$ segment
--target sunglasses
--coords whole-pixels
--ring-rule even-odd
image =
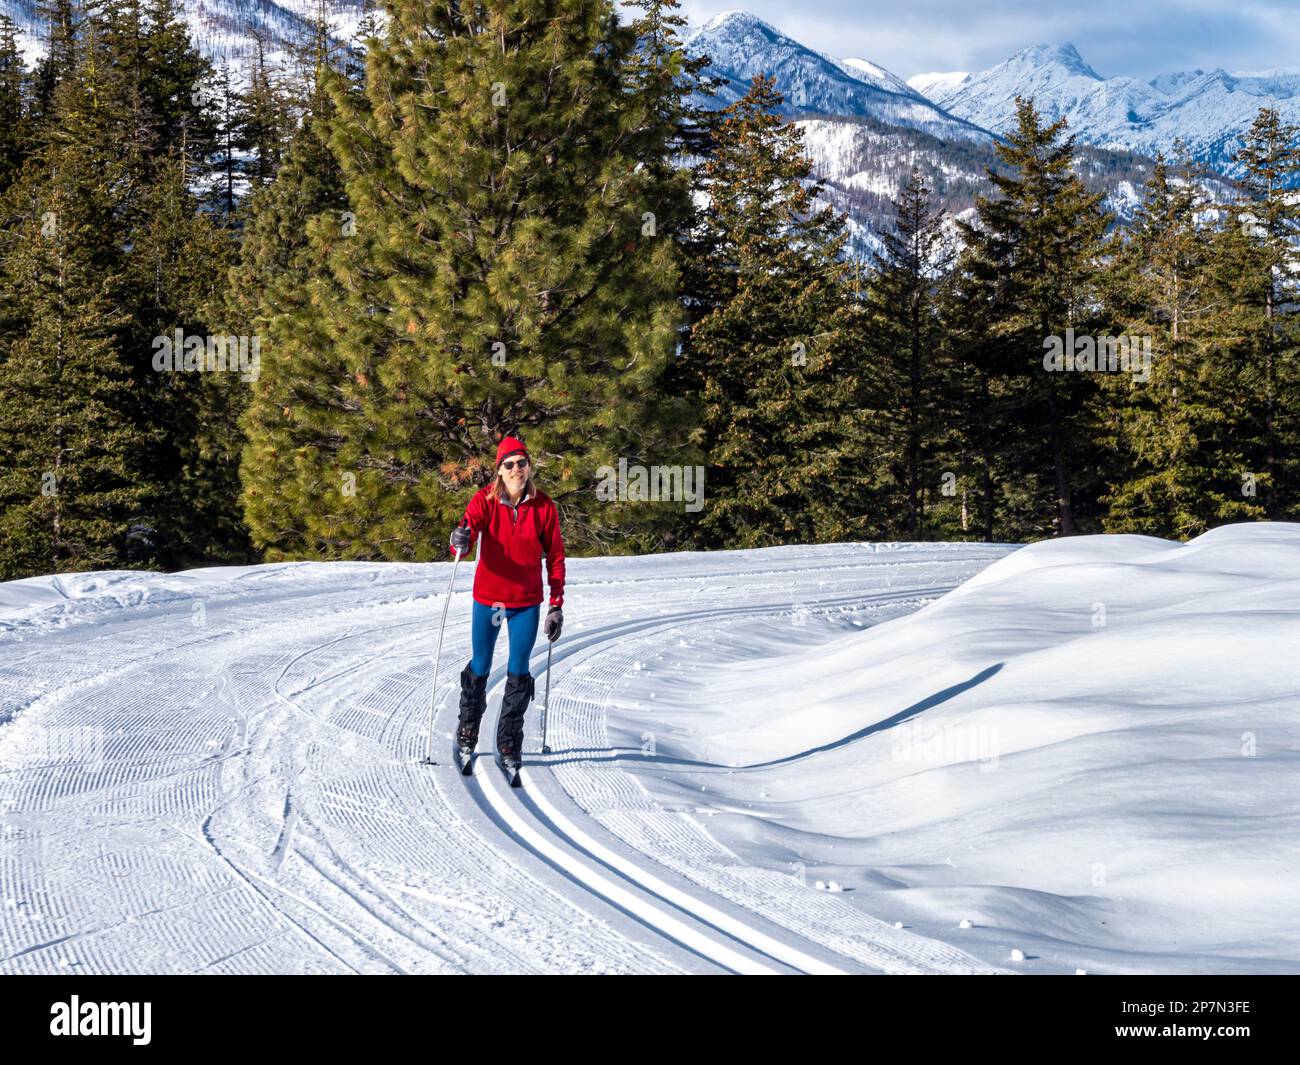
[[[502,462],[502,468],[510,472],[517,465],[522,468],[528,466],[528,458],[521,458],[517,460],[506,460]]]

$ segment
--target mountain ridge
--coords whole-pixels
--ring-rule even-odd
[[[908,86],[902,79],[868,59],[840,60],[807,47],[749,12],[734,10],[718,14],[685,39],[684,48],[689,57],[710,56],[709,74],[729,79],[715,97],[694,96],[695,103],[716,108],[724,107],[743,97],[753,77],[761,72],[775,77],[784,99],[780,111],[790,117],[821,115],[872,118],[951,139],[992,142],[990,131],[949,113]]]
[[[1103,77],[1087,64],[1072,45],[1039,45],[1024,49],[989,69],[968,74],[958,81],[941,73],[924,75],[930,98],[949,112],[1002,134],[1014,123],[1014,102],[1016,95],[1032,97],[1040,113],[1053,120],[1064,117],[1081,142],[1150,155],[1173,156],[1178,141],[1184,142],[1192,158],[1230,176],[1237,170],[1231,156],[1241,135],[1247,130],[1262,106],[1276,106],[1284,121],[1300,124],[1300,67],[1250,73],[1230,73],[1222,68],[1169,72],[1145,81],[1125,75]]]

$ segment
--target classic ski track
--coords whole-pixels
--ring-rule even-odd
[[[458,814],[435,779],[439,803],[431,802],[421,780],[431,771],[415,763],[423,745],[409,745],[406,757],[392,757],[390,726],[397,720],[427,721],[427,678],[420,672],[410,676],[408,685],[393,684],[392,674],[380,673],[377,685],[355,702],[364,703],[371,695],[398,696],[401,704],[367,716],[360,726],[382,725],[380,735],[371,737],[303,707],[296,699],[356,670],[355,663],[343,662],[324,680],[314,677],[287,696],[279,687],[297,667],[304,668],[326,649],[411,627],[420,630],[414,639],[425,640],[429,619],[421,612],[413,621],[346,631],[340,637],[311,645],[282,668],[274,686],[275,694],[295,713],[354,740],[365,740],[365,778],[349,787],[349,752],[329,744],[346,759],[341,766],[321,769],[326,791],[318,797],[334,817],[342,842],[360,834],[365,840],[369,860],[387,853],[395,863],[408,860],[424,846],[426,859],[446,877],[451,874],[445,856],[455,854],[462,879],[476,884],[475,900],[483,907],[486,893],[506,903],[505,917],[497,923],[509,933],[515,932],[516,899],[528,899],[528,910],[538,922],[548,918],[554,928],[563,928],[569,945],[584,944],[589,966],[602,954],[611,956],[614,967],[633,972],[639,954],[630,942],[625,950],[615,948],[616,933],[592,925],[587,915],[569,899],[521,871]],[[317,830],[316,840],[328,846],[330,861],[305,857],[316,873],[339,889],[339,900],[362,908],[379,923],[428,950],[433,938],[400,902],[373,877],[367,877],[328,843],[327,835]],[[467,925],[457,929],[467,940],[449,960],[453,971],[542,971],[549,968],[535,953],[511,948],[513,935],[484,937]],[[394,643],[359,645],[356,653],[374,669]],[[437,849],[428,847],[429,834],[446,834],[448,844]],[[376,816],[377,787],[382,788],[388,817]],[[453,652],[457,644],[464,641],[449,639],[446,651]],[[394,775],[404,777],[405,789],[395,786]],[[307,764],[307,758],[294,758],[291,764]],[[400,830],[407,838],[391,834]]]
[[[290,653],[260,653],[257,660],[271,659],[272,673],[249,670],[247,656],[233,656],[219,683],[206,687],[225,696],[242,676],[257,692],[235,700],[253,726],[236,785],[212,785],[189,807],[204,812],[200,831],[169,828],[191,845],[199,839],[252,894],[256,913],[279,926],[230,956],[261,948],[290,927],[321,950],[338,971],[546,971],[569,963],[594,971],[634,971],[646,962],[664,972],[681,968],[592,919],[568,898],[522,872],[448,805],[425,804],[424,814],[407,813],[413,796],[426,793],[427,769],[391,755],[364,767],[359,795],[348,778],[357,774],[346,761],[331,768],[321,763],[332,754],[355,755],[361,748],[373,760],[376,745],[304,707],[297,699],[353,668],[334,669],[330,678],[280,690],[296,672],[308,670],[314,657],[381,635],[381,653],[400,629],[429,630],[422,598],[355,606],[355,593],[348,593],[354,605],[332,613],[331,623],[346,630],[293,646],[303,627],[299,619],[254,622],[253,630],[201,634],[201,643],[253,636],[260,649],[286,635]],[[369,801],[380,795],[388,800],[387,819],[401,828],[404,838],[377,838],[397,863],[424,849],[430,860],[421,870],[438,872],[475,886],[471,896],[492,927],[480,930],[460,919],[455,926],[460,942],[454,949],[408,907],[338,854],[305,808],[317,800],[342,819],[343,835],[384,821]],[[141,709],[153,699],[132,700],[128,693],[149,692],[149,684],[132,685],[128,679],[133,670],[157,667],[159,653],[136,654],[106,675],[128,700],[122,707],[79,716],[75,697],[104,687],[87,678],[41,696],[41,709],[60,708],[80,721],[97,718],[139,726]],[[299,831],[293,834],[293,888],[278,879],[289,842],[285,819],[269,827],[254,805],[259,789],[286,785],[277,772],[284,765],[300,766],[295,782],[310,770],[324,779],[324,790],[297,806]],[[78,939],[82,971],[124,971],[91,942],[114,928],[85,930],[7,953],[7,959],[25,959],[19,971],[60,972],[60,965],[46,949]],[[275,841],[269,861],[221,846],[210,826],[215,813],[234,807],[239,824],[261,824],[259,836]],[[396,689],[407,705],[370,718],[388,723],[403,716],[427,722],[428,677],[422,668]],[[18,801],[19,809],[40,809],[65,797],[54,774],[39,773]],[[148,785],[180,774],[228,767],[229,759],[201,758],[195,763],[146,778]],[[357,657],[381,675],[369,695],[392,685],[373,643],[357,647]],[[412,620],[358,628],[356,617],[390,612],[396,605],[412,611]],[[39,897],[40,891],[15,887],[13,881],[44,879],[38,867],[4,876],[5,895]],[[171,942],[174,953],[186,958],[200,953],[201,942]],[[152,971],[176,971],[176,960],[154,951]],[[526,900],[530,932],[516,941],[521,898]],[[384,770],[397,768],[409,786],[399,793]],[[308,720],[315,736],[291,729],[289,719]],[[430,832],[450,837],[442,849],[428,846]],[[115,772],[139,759],[105,759]],[[283,961],[240,971],[284,971]],[[346,741],[325,743],[319,726]],[[562,957],[551,959],[555,942],[564,944]],[[401,960],[415,946],[423,959]],[[295,808],[285,799],[281,807],[285,818]],[[178,881],[197,870],[183,865]],[[219,958],[194,966],[209,971]],[[491,870],[497,879],[485,883],[483,870]],[[167,795],[173,809],[187,804]],[[0,926],[0,944],[11,939]]]
[[[600,793],[580,760],[566,761],[525,751],[524,789],[510,790],[492,768],[474,773],[500,823],[592,891],[619,905],[632,906],[642,921],[736,972],[778,972],[769,964],[740,962],[727,941],[739,942],[761,956],[808,974],[837,974],[861,967],[883,973],[957,973],[1002,972],[947,944],[897,929],[827,895],[811,892],[788,876],[746,869],[764,884],[717,876],[714,867],[719,853],[736,860],[695,824],[696,833],[714,853],[701,872],[699,842],[691,854],[681,833],[639,833],[623,819],[601,819],[591,814],[592,795]],[[798,604],[797,600],[658,616],[642,622],[605,627],[552,659],[552,697],[559,695],[559,678],[573,676],[569,661],[578,655],[588,671],[593,658],[611,653],[627,661],[629,639],[654,649],[661,633],[708,620],[763,616],[786,612]],[[556,808],[539,785],[547,775],[610,836],[632,847],[656,865],[694,883],[721,903],[740,908],[786,933],[783,940],[666,880],[643,863],[634,862],[602,843]],[[930,602],[957,585],[844,596],[820,601],[810,612],[823,614],[848,604],[864,607]],[[578,715],[587,728],[567,731],[578,750],[608,751],[603,714]],[[606,778],[616,772],[622,792],[641,791],[639,803],[634,797],[627,807],[662,815],[630,775],[617,770],[617,754],[596,771]],[[711,939],[684,925],[671,910],[685,912],[714,934]],[[564,841],[583,857],[576,860],[545,838],[548,834]],[[621,881],[636,885],[645,897],[630,897]],[[504,675],[488,688],[493,695],[504,688]],[[539,709],[530,712],[529,723],[535,733]],[[571,704],[603,705],[569,696]],[[531,826],[520,815],[521,808],[531,816]],[[805,944],[806,950],[789,942],[793,938]]]
[[[0,706],[17,716],[4,730],[41,725],[99,726],[106,737],[103,761],[94,769],[60,763],[5,770],[19,810],[40,812],[62,802],[80,805],[104,828],[121,824],[136,834],[109,854],[101,839],[93,873],[68,841],[29,834],[37,860],[0,863],[0,888],[41,914],[75,924],[79,898],[53,875],[65,867],[81,873],[80,888],[104,867],[131,935],[123,946],[122,921],[33,939],[0,912],[0,970],[25,972],[200,971],[552,971],[682,971],[679,944],[662,954],[641,934],[617,930],[573,900],[570,887],[525,870],[498,828],[484,838],[485,813],[453,772],[418,765],[427,737],[432,605],[445,594],[441,566],[434,577],[416,567],[385,582],[382,572],[300,589],[278,572],[203,594],[211,619],[200,629],[184,623],[195,595],[171,592],[60,601],[60,626],[48,634],[0,624],[0,640],[15,645],[95,619],[101,623],[71,650],[55,638],[56,668],[44,668],[47,645],[6,664]],[[818,610],[863,602],[863,593],[822,598],[863,570],[885,579],[906,577],[899,566],[986,563],[983,556],[900,558],[882,551],[766,569],[709,571],[707,584],[743,578],[723,594],[778,574],[807,578]],[[590,611],[595,632],[574,633],[558,663],[584,645],[607,652],[614,639],[721,617],[789,609],[790,605],[717,607],[637,620]],[[468,648],[464,628],[449,625],[437,705],[443,712]],[[672,587],[679,577],[671,573],[592,580],[602,598],[615,587]],[[157,915],[192,910],[187,922],[161,928],[157,945],[148,940]],[[564,839],[531,799],[521,807],[552,841]],[[140,843],[131,814],[153,816],[153,843]],[[890,589],[881,595],[930,598],[946,589],[933,584],[921,589]],[[706,581],[679,588],[678,604],[692,605]],[[203,952],[215,925],[224,929],[223,953]],[[157,906],[160,885],[193,890]],[[306,959],[289,945],[295,938],[320,953]],[[609,870],[588,853],[588,871],[607,878]],[[138,629],[173,619],[164,637]],[[389,874],[405,868],[418,882],[392,883]],[[456,602],[468,602],[468,587],[457,579]],[[743,968],[757,960],[741,953],[729,959]],[[462,918],[447,925],[448,907]]]
[[[501,830],[513,836],[516,842],[573,879],[574,883],[619,908],[655,932],[734,973],[775,975],[786,971],[762,958],[755,958],[718,939],[728,935],[720,924],[708,924],[702,904],[683,904],[684,895],[657,887],[652,877],[600,860],[594,848],[582,848],[585,859],[556,844],[557,839],[576,847],[582,845],[538,811],[526,788],[511,789],[487,752],[475,760],[472,777],[480,782],[484,809]],[[732,939],[752,948],[752,938],[732,935]],[[531,818],[523,817],[518,804],[528,808]],[[683,920],[673,909],[694,920]]]

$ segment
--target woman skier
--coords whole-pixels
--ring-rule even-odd
[[[477,536],[483,534],[473,583],[472,658],[462,672],[457,744],[468,759],[477,744],[480,722],[486,707],[486,685],[502,618],[509,626],[509,652],[506,685],[495,739],[503,765],[517,770],[522,749],[525,710],[534,693],[534,680],[529,671],[529,659],[537,636],[542,595],[541,559],[545,556],[550,590],[549,607],[544,626],[548,640],[555,641],[561,633],[565,560],[556,504],[534,485],[527,449],[522,441],[509,435],[499,443],[494,480],[471,498],[460,524],[450,535],[451,552],[465,554]]]

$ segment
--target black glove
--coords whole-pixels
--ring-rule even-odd
[[[472,543],[472,534],[470,529],[467,525],[463,524],[456,527],[453,531],[450,538],[450,545],[453,550],[460,554],[465,554],[469,549]]]
[[[561,633],[563,617],[561,608],[558,606],[552,606],[549,610],[544,625],[544,631],[549,640],[553,642],[558,639]]]

